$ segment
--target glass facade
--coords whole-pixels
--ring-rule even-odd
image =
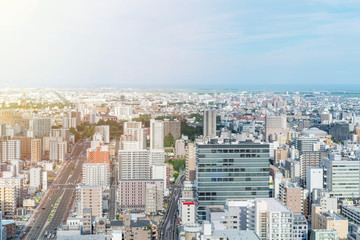
[[[198,219],[201,223],[206,217],[206,207],[212,205],[225,205],[226,199],[243,199],[264,198],[269,197],[269,144],[251,143],[227,144],[207,144],[197,143],[197,170],[196,174],[198,207],[197,211]]]

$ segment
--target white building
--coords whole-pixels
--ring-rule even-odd
[[[49,160],[52,161],[58,161],[59,159],[59,151],[58,142],[56,141],[50,141],[49,148]]]
[[[162,179],[164,183],[164,189],[170,188],[169,187],[168,175],[169,173],[168,168],[167,166],[163,164],[164,165],[150,165],[151,171],[151,179]]]
[[[150,122],[150,149],[163,149],[164,147],[164,122],[160,120],[151,119]]]
[[[110,143],[110,126],[108,125],[102,125],[100,126],[96,126],[95,129],[95,133],[101,133],[103,137],[103,139],[106,144]]]
[[[4,162],[10,161],[16,159],[21,159],[21,151],[20,140],[6,140],[8,141],[3,141],[2,144],[1,161]]]
[[[109,165],[106,163],[84,163],[83,166],[83,183],[86,185],[97,186],[101,186],[104,188],[108,189],[110,186],[110,178]]]
[[[206,110],[204,111],[203,120],[203,136],[206,137],[212,137],[216,136],[216,111],[214,110]]]
[[[323,165],[324,169],[326,178],[326,188],[334,194],[334,197],[341,198],[355,198],[360,197],[360,189],[359,185],[360,173],[360,160],[356,159],[342,158],[341,155],[335,154],[330,154],[330,159],[323,159]]]
[[[179,208],[179,217],[182,225],[185,224],[192,223],[196,223],[196,205],[195,201],[187,199],[180,199]]]
[[[43,177],[42,172],[42,168],[38,167],[34,168],[31,168],[30,171],[30,182],[29,187],[32,188],[41,189],[42,185],[42,179]]]
[[[324,184],[324,177],[323,168],[317,167],[308,167],[306,170],[306,186],[308,191],[311,196],[313,189],[322,189]]]
[[[164,149],[152,149],[154,150],[150,150],[149,158],[150,164],[155,165],[161,165],[165,164],[165,153]]]
[[[119,179],[123,180],[126,179],[150,179],[150,172],[149,151],[147,150],[119,150]]]
[[[43,171],[42,174],[42,191],[46,191],[48,187],[47,175],[47,171]]]

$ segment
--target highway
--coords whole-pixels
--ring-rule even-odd
[[[45,232],[53,233],[57,227],[61,225],[64,218],[65,214],[70,211],[69,204],[72,200],[73,195],[74,197],[76,183],[81,180],[82,166],[86,159],[86,149],[90,147],[90,142],[81,141],[77,144],[73,152],[72,157],[73,159],[67,163],[58,179],[51,185],[47,199],[44,199],[41,207],[38,211],[38,215],[35,221],[32,225],[26,239],[30,240],[35,239],[44,239]],[[60,199],[58,206],[50,222],[47,221],[55,202]],[[71,173],[74,166],[76,166],[72,174]]]
[[[171,201],[169,205],[168,209],[161,227],[160,228],[159,233],[160,231],[160,239],[163,240],[171,240],[175,239],[176,223],[177,219],[178,201],[181,196],[182,186],[183,183],[185,179],[185,175],[182,175],[178,181],[172,186],[172,190]]]

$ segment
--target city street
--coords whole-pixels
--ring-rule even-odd
[[[29,232],[26,239],[32,240],[33,239],[44,239],[44,235],[46,231],[49,233],[53,233],[56,228],[61,225],[66,212],[69,211],[68,207],[75,190],[76,183],[80,180],[82,170],[82,166],[86,159],[86,150],[90,145],[90,143],[83,141],[78,144],[73,152],[72,156],[72,160],[67,160],[71,162],[69,162],[59,177],[57,181],[52,184],[49,190],[49,194],[43,207],[39,209],[38,215]],[[55,203],[60,197],[60,201],[56,210],[50,222],[47,221]],[[72,174],[72,172],[74,165],[75,168]]]
[[[170,201],[168,209],[161,227],[159,228],[160,238],[162,240],[171,240],[175,239],[176,223],[177,219],[178,201],[181,196],[182,188],[183,183],[185,179],[185,175],[182,175],[171,188],[172,188],[171,203]]]

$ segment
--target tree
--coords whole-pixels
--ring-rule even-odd
[[[180,171],[180,169],[185,169],[185,165],[186,161],[185,159],[175,159],[173,162],[173,167],[175,171]]]
[[[172,147],[174,145],[175,141],[175,140],[171,133],[168,134],[168,135],[164,137],[164,146],[167,147]]]

